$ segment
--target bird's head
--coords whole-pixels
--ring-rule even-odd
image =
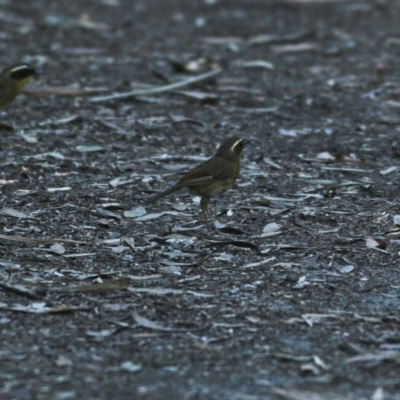
[[[3,70],[2,75],[10,79],[17,84],[18,88],[21,89],[26,85],[33,76],[38,74],[34,68],[28,64],[16,64]]]
[[[219,147],[216,155],[222,157],[226,159],[236,159],[241,156],[242,152],[244,148],[249,142],[249,141],[237,137],[233,137],[225,140]]]

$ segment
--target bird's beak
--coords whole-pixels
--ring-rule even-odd
[[[242,144],[243,142],[243,146],[245,146],[251,143],[253,141],[251,140],[247,140],[243,139]]]

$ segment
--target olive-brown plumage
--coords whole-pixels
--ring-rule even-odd
[[[241,165],[241,156],[244,146],[249,142],[237,137],[232,137],[224,141],[218,149],[216,154],[211,158],[193,169],[183,176],[178,183],[168,189],[149,198],[146,202],[146,204],[152,203],[163,197],[183,188],[188,188],[190,193],[201,197],[201,207],[208,229],[218,230],[208,209],[210,199],[224,193],[232,187],[240,171]]]
[[[34,68],[28,64],[17,64],[10,67],[5,68],[0,74],[0,109],[10,104],[16,97],[20,93],[23,88],[30,80],[33,76],[37,74]]]

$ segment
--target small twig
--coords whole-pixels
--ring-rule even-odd
[[[94,94],[100,94],[98,93],[109,91],[110,89],[104,87],[98,88],[83,88],[61,87],[43,87],[45,88],[29,89],[25,89],[23,93],[26,95],[34,97],[43,97],[52,95],[61,96],[90,96]]]
[[[140,90],[123,93],[118,93],[113,95],[103,96],[94,97],[89,100],[92,102],[99,102],[112,100],[119,99],[123,99],[131,97],[142,96],[147,96],[165,92],[171,91],[210,79],[211,78],[222,73],[222,69],[218,68],[209,72],[174,83],[170,84],[149,89]]]
[[[23,237],[7,235],[0,235],[0,239],[7,240],[24,242],[35,243],[61,243],[68,244],[89,245],[95,245],[95,243],[93,242],[87,242],[83,241],[73,240],[58,238],[49,239]]]
[[[59,292],[85,293],[103,293],[111,291],[115,291],[124,290],[130,285],[131,279],[127,277],[123,277],[109,282],[94,284],[69,287],[54,288],[53,290]]]
[[[45,294],[45,290],[41,290],[37,288],[31,289],[28,288],[22,285],[12,285],[7,283],[1,282],[0,283],[0,287],[4,289],[27,297],[33,299],[38,299],[42,298]]]

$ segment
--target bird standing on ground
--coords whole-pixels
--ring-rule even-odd
[[[149,198],[144,204],[152,203],[163,197],[183,188],[188,188],[190,193],[201,197],[200,205],[208,228],[210,230],[218,231],[208,208],[210,199],[224,193],[232,187],[240,171],[241,165],[241,156],[244,146],[249,142],[236,136],[225,140],[218,149],[216,154],[210,159],[191,170],[182,177],[177,184],[168,189]]]
[[[5,68],[0,74],[0,109],[8,105],[12,102],[34,75],[37,75],[37,73],[33,67],[27,64],[18,64]]]

